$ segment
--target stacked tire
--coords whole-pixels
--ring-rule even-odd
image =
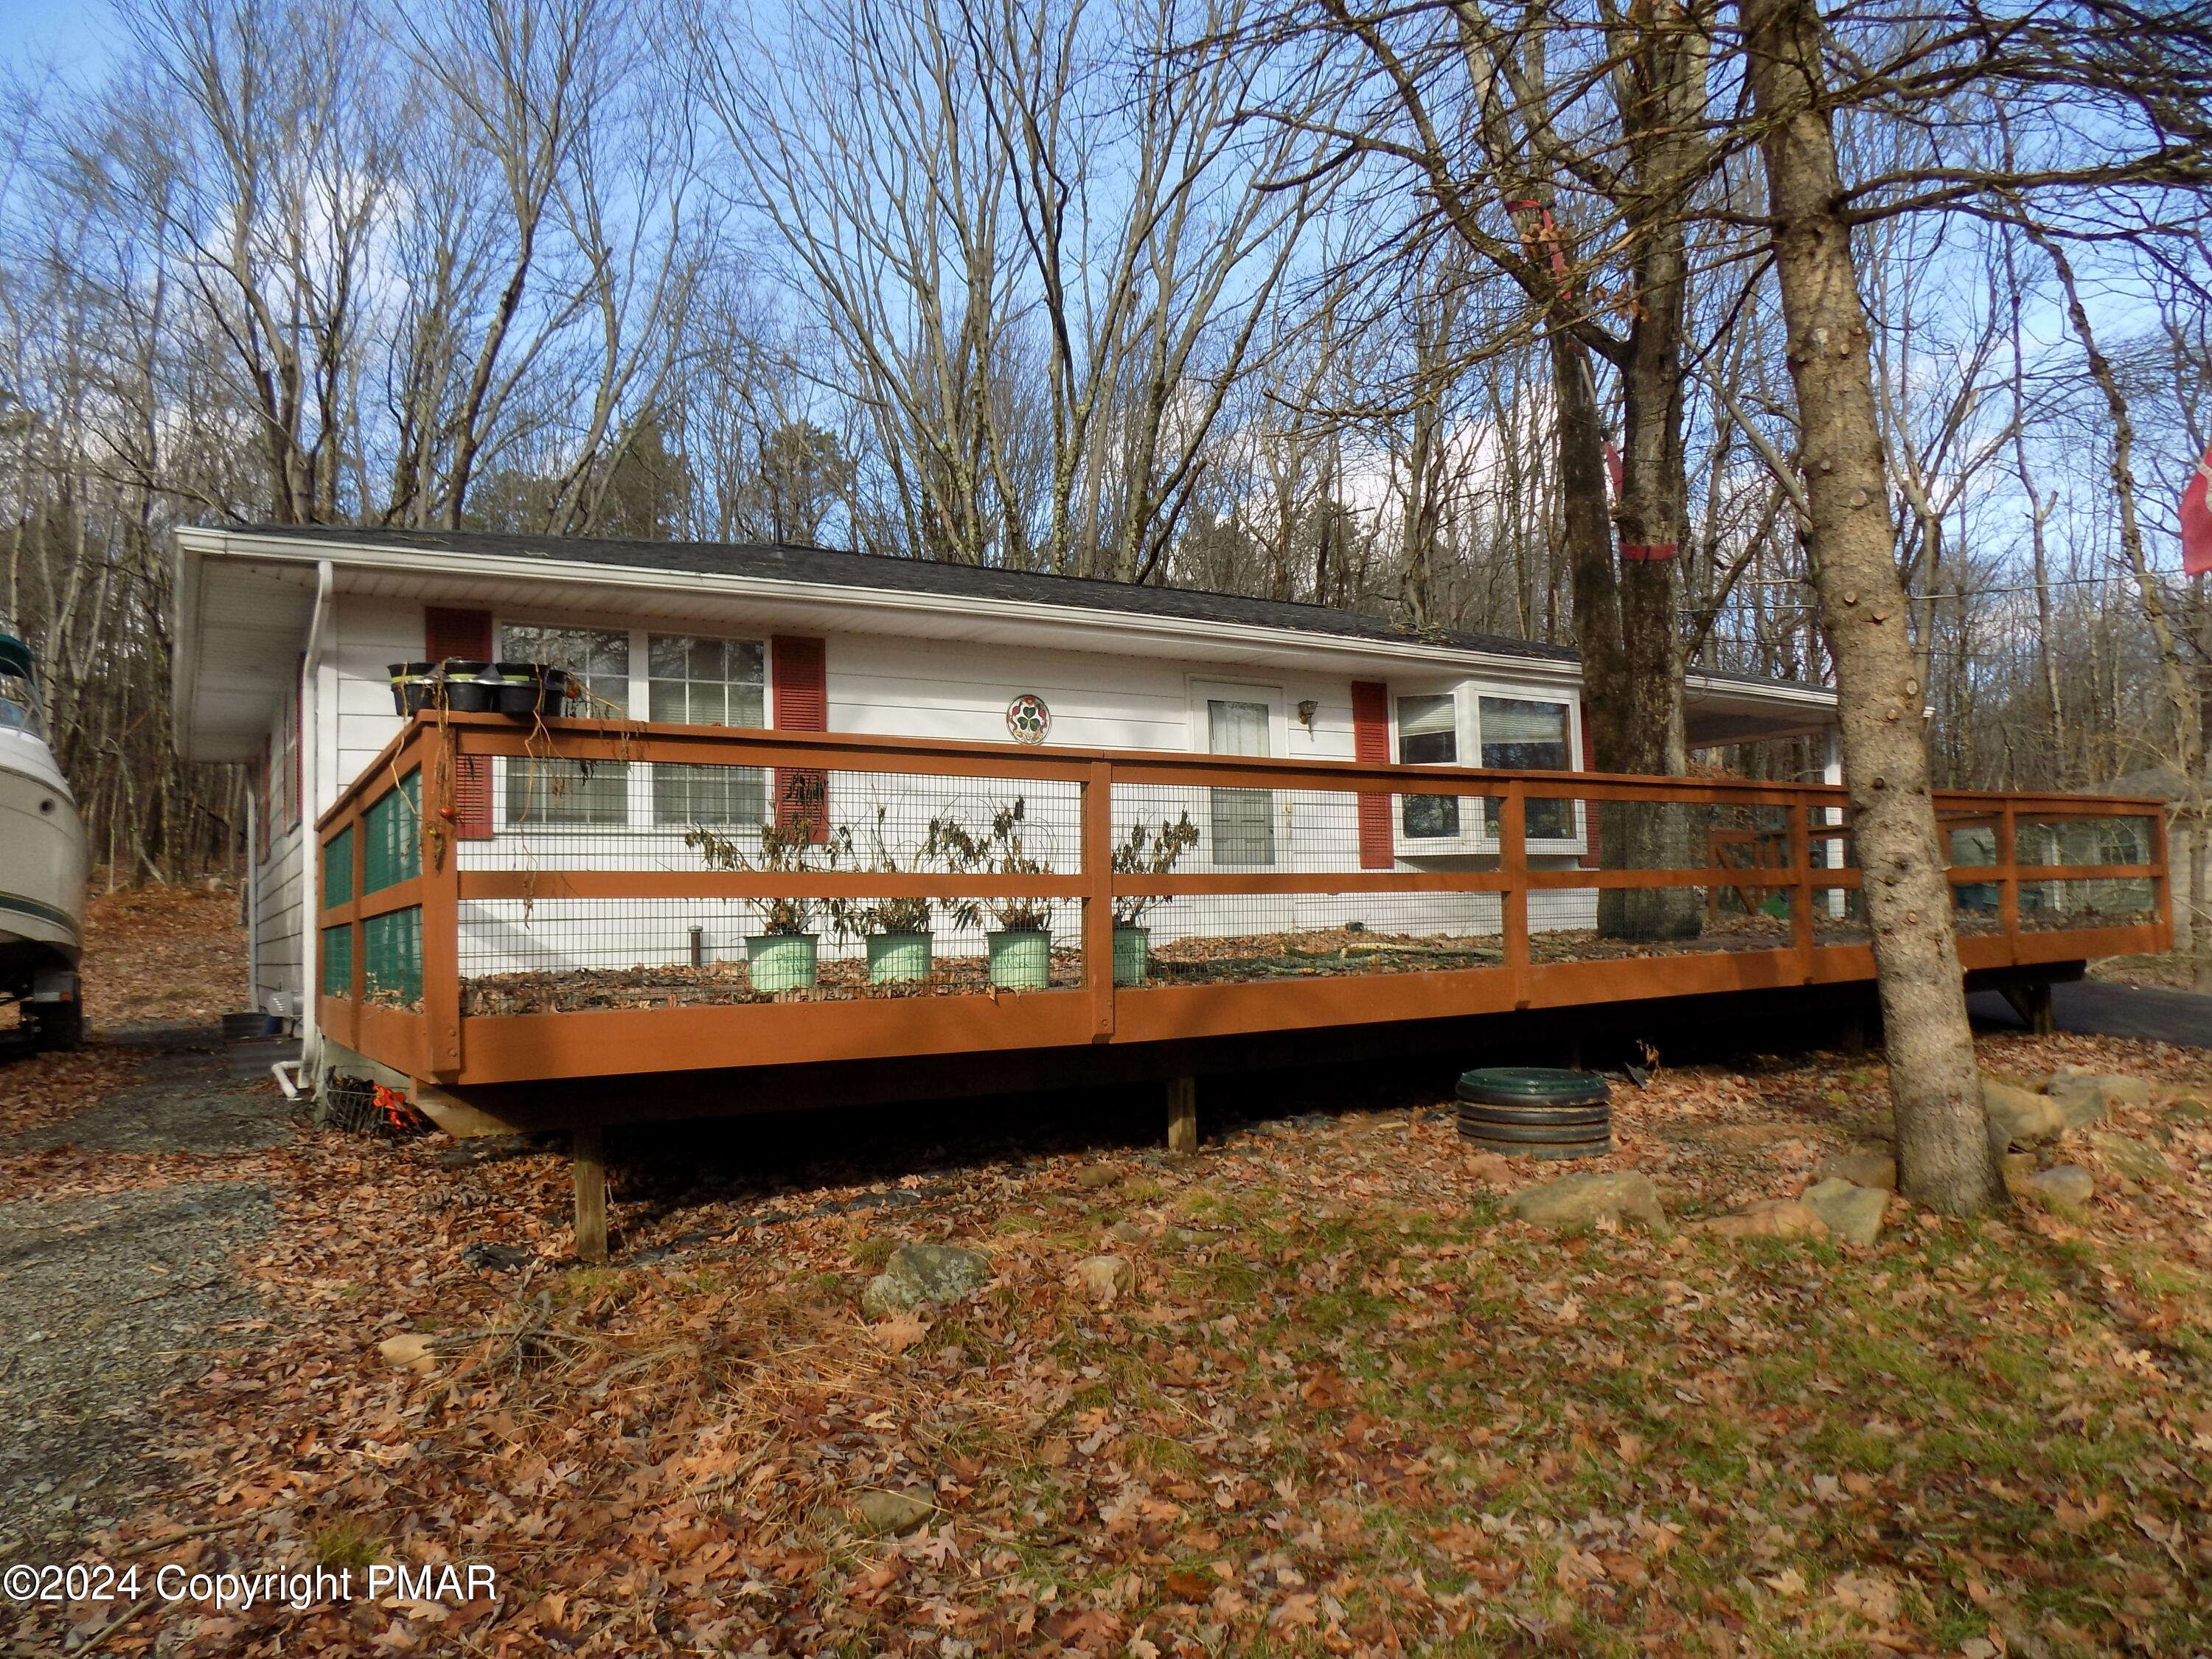
[[[1603,1077],[1590,1073],[1541,1067],[1491,1067],[1468,1071],[1460,1077],[1456,1088],[1459,1133],[1486,1151],[1506,1155],[1557,1159],[1604,1157],[1612,1148],[1610,1090]]]

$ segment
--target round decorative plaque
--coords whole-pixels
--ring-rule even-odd
[[[1006,718],[1008,732],[1016,741],[1032,744],[1043,743],[1049,730],[1052,718],[1048,708],[1040,696],[1025,693],[1016,697],[1008,707]]]

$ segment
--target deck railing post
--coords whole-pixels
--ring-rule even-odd
[[[1996,873],[1999,887],[1999,928],[2008,941],[2008,960],[2016,960],[2015,945],[2019,933],[2016,820],[2014,805],[2008,800],[2000,808],[1996,827]]]
[[[434,749],[423,767],[421,914],[422,964],[422,994],[428,1064],[434,1079],[449,1082],[459,1076],[463,1064],[458,952],[459,889],[456,781],[459,768],[461,732],[448,726],[439,732]]]
[[[1510,978],[1513,1005],[1516,1009],[1528,1007],[1531,999],[1528,975],[1530,963],[1525,787],[1519,781],[1508,781],[1500,805],[1500,868],[1508,883],[1501,896],[1504,958]]]
[[[1814,894],[1811,859],[1811,813],[1826,809],[1814,807],[1809,797],[1802,797],[1790,813],[1790,857],[1796,880],[1791,905],[1793,938],[1804,983],[1810,984],[1814,978],[1815,945],[1813,910]]]
[[[2160,951],[2173,949],[2173,925],[2168,814],[2162,809],[2151,814],[2151,857],[2158,870],[2154,878],[2154,921]]]
[[[1111,1038],[1115,1027],[1112,852],[1113,767],[1103,760],[1091,765],[1082,795],[1082,859],[1087,896],[1084,902],[1083,933],[1085,981],[1091,997],[1093,1040]]]

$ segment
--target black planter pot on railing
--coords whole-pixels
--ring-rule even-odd
[[[389,664],[388,672],[396,711],[404,716],[441,708],[457,713],[501,713],[519,718],[562,714],[570,698],[579,695],[575,680],[565,671],[546,664],[449,659],[441,663],[416,662]]]
[[[469,659],[447,659],[441,665],[446,708],[454,713],[489,713],[497,710],[502,682],[490,662]]]

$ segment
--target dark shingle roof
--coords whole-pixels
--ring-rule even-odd
[[[856,553],[794,544],[734,544],[314,526],[262,525],[228,531],[228,534],[316,540],[366,548],[396,547],[470,557],[538,558],[648,570],[760,578],[818,586],[1026,602],[1184,620],[1263,627],[1561,662],[1578,661],[1575,649],[1522,639],[1441,629],[1415,629],[1386,618],[1337,608],[1185,588],[1158,587],[1111,580]],[[1817,687],[1722,671],[1703,670],[1702,679],[1759,686]]]
[[[1284,629],[1347,637],[1408,642],[1551,660],[1574,661],[1574,650],[1519,639],[1439,629],[1417,631],[1381,617],[1340,609],[1209,592],[854,553],[796,544],[727,544],[325,526],[260,526],[241,532],[366,547],[397,547],[470,556],[530,557],[642,569],[757,578],[839,587],[1027,602],[1185,620]]]

